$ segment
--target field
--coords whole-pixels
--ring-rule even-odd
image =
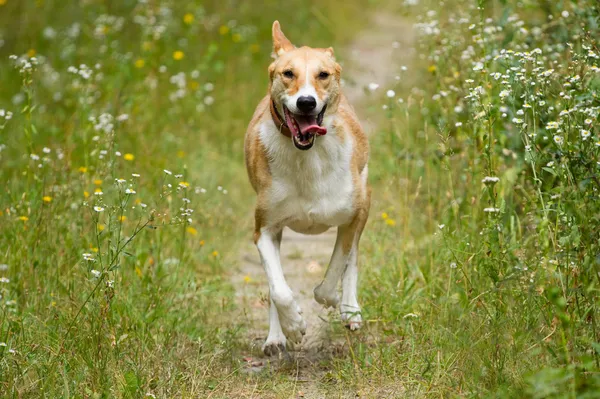
[[[4,187],[0,192],[0,397],[313,398],[487,397],[510,398],[598,398],[600,389],[600,4],[595,0],[464,0],[346,1],[342,7],[334,0],[285,2],[130,0],[116,1],[0,0],[0,181]],[[291,357],[268,359],[261,354],[260,343],[266,336],[266,283],[247,269],[252,237],[254,194],[247,180],[243,157],[243,135],[256,105],[267,89],[271,47],[271,23],[277,18],[291,41],[316,47],[333,46],[344,69],[345,88],[369,132],[371,155],[369,167],[373,196],[371,215],[361,242],[359,292],[365,326],[355,334],[345,330],[335,312],[312,315],[327,322],[330,344],[313,353],[290,350]],[[291,251],[286,257],[290,265],[326,267],[326,260]]]

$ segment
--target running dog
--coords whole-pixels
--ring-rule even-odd
[[[268,356],[284,351],[287,343],[300,344],[307,327],[292,290],[286,282],[282,268],[279,250],[284,226],[302,234],[320,234],[332,227],[337,227],[337,238],[328,269],[323,280],[314,290],[315,300],[327,307],[339,307],[342,319],[351,331],[358,329],[362,325],[361,311],[357,298],[358,250],[360,237],[368,217],[370,202],[370,189],[367,181],[369,148],[367,138],[352,107],[341,91],[341,66],[336,62],[333,48],[295,47],[282,32],[279,22],[274,21],[272,28],[274,62],[268,67],[269,81],[268,93],[259,104],[248,127],[245,138],[245,159],[250,182],[257,194],[254,237],[268,280],[270,296],[269,333],[262,350]],[[341,302],[336,288],[341,279],[342,285]]]

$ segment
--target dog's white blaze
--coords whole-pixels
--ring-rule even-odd
[[[305,83],[295,94],[291,96],[284,94],[283,99],[285,105],[291,112],[296,114],[301,113],[296,105],[299,97],[305,96],[309,96],[315,98],[317,103],[315,110],[315,115],[321,112],[324,105],[325,104],[323,100],[321,100],[317,94],[315,87],[311,84],[311,80],[309,76],[309,65],[307,64],[305,72]]]
[[[354,213],[353,203],[354,186],[350,172],[349,174],[353,143],[351,137],[347,137],[343,140],[336,136],[330,120],[326,117],[323,124],[328,130],[328,135],[316,137],[314,147],[307,151],[300,151],[289,142],[290,138],[284,136],[275,130],[272,123],[265,123],[261,128],[260,137],[267,151],[272,179],[269,198],[269,219],[280,222],[298,232],[308,234],[318,234],[333,226],[337,226],[349,223]]]

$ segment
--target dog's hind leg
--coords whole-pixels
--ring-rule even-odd
[[[368,216],[368,210],[361,209],[357,211],[351,223],[343,226],[339,226],[336,242],[328,270],[322,283],[314,289],[315,300],[327,307],[329,306],[334,307],[339,303],[339,298],[336,290],[339,281],[344,275],[342,302],[341,307],[342,319],[355,325],[350,329],[354,330],[360,327],[361,318],[356,296],[357,270],[357,263],[358,249],[360,237]]]
[[[285,280],[279,258],[279,242],[281,238],[281,228],[276,231],[265,227],[257,229],[255,233],[255,241],[260,254],[265,271],[268,279],[271,304],[270,315],[270,329],[269,336],[264,348],[266,354],[272,349],[272,345],[269,345],[269,338],[276,339],[279,335],[280,330],[287,340],[295,344],[300,343],[306,331],[306,324],[301,315],[301,310],[294,299],[292,291]]]

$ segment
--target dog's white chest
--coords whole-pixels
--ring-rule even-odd
[[[352,151],[352,144],[348,139],[344,142],[335,137],[318,137],[313,149],[302,151],[294,148],[289,139],[277,133],[268,137],[266,146],[269,154],[269,164],[272,180],[269,192],[270,216],[276,220],[298,232],[308,234],[318,234],[333,226],[349,223],[353,213],[353,180],[350,166]]]

